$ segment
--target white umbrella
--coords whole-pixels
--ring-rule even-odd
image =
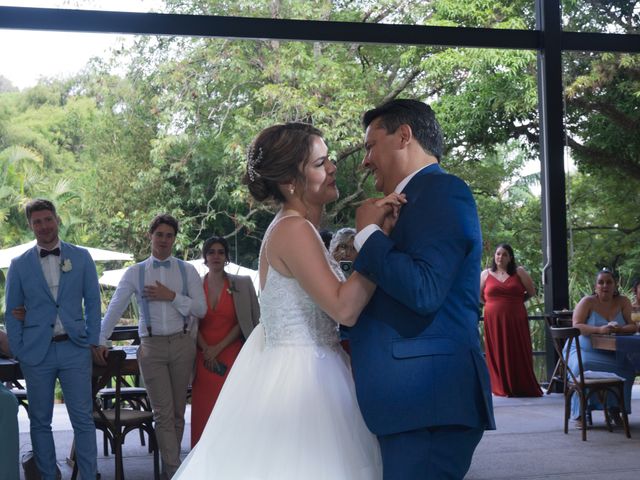
[[[225,271],[232,274],[249,276],[251,278],[257,293],[259,290],[259,276],[258,271],[247,268],[231,262],[229,262],[225,267]],[[120,281],[126,270],[126,268],[111,270],[105,270],[99,279],[100,284],[108,286],[116,287]],[[200,259],[187,261],[195,267],[201,277],[203,277],[208,271],[207,267],[204,264],[202,259]]]
[[[94,262],[115,260],[128,261],[133,260],[133,256],[131,254],[95,248],[89,247],[81,247],[88,250]],[[27,243],[1,250],[0,251],[0,268],[8,268],[12,259],[20,255],[36,245],[36,240]]]

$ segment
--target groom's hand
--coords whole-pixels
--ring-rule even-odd
[[[383,198],[374,198],[365,200],[356,211],[356,230],[360,231],[368,225],[374,224],[382,228],[387,235],[395,224],[401,206],[406,203],[406,198],[404,194],[399,194],[393,193]]]
[[[395,226],[398,216],[399,212],[399,207],[393,207],[393,210],[387,215],[385,217],[381,226],[381,228],[385,234],[385,235],[389,236],[391,232]]]

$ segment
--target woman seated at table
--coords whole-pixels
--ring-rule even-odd
[[[243,343],[259,321],[259,307],[256,294],[251,278],[247,276],[238,276],[225,273],[224,268],[229,260],[229,247],[225,238],[213,236],[203,243],[202,254],[205,264],[209,270],[204,279],[203,284],[208,307],[206,315],[200,322],[197,340],[198,349],[196,354],[195,375],[192,387],[191,433],[191,443],[192,449],[199,440],[231,367],[239,353]]]
[[[636,279],[633,283],[632,288],[633,297],[632,304],[632,321],[640,323],[640,279]],[[640,328],[640,325],[637,326]]]
[[[631,303],[627,297],[619,294],[615,278],[610,270],[604,268],[597,273],[594,294],[583,297],[575,308],[572,316],[573,326],[579,329],[581,333],[579,337],[584,371],[600,371],[611,372],[625,379],[624,390],[624,400],[627,413],[631,413],[631,391],[635,376],[635,370],[626,356],[617,356],[616,352],[594,349],[591,344],[590,334],[603,334],[634,333],[635,327],[630,321],[631,313]],[[607,404],[612,419],[617,426],[622,424],[618,403],[614,395],[608,393]],[[571,417],[577,421],[577,427],[582,428],[585,422],[580,418],[579,399],[575,394],[572,398],[571,411]],[[574,372],[578,372],[578,363],[575,344],[573,342],[569,359],[569,366]],[[602,410],[602,405],[595,395],[590,397],[587,406],[587,411]]]

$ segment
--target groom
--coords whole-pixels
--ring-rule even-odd
[[[56,378],[60,380],[66,406],[73,427],[78,467],[82,480],[96,479],[97,452],[91,388],[92,358],[90,346],[97,344],[100,325],[100,293],[95,265],[87,250],[61,241],[58,236],[59,219],[54,205],[49,200],[37,199],[26,204],[27,223],[35,236],[37,245],[12,261],[7,275],[6,286],[6,324],[11,350],[19,361],[27,385],[31,438],[37,466],[44,480],[54,480],[57,472],[55,448],[51,428]]]
[[[401,210],[391,234],[387,236],[382,229],[387,213],[369,200],[356,211],[356,248],[360,249],[353,268],[377,284],[378,289],[350,332],[353,367],[359,403],[368,426],[378,437],[382,452],[385,480],[423,479],[462,479],[468,470],[473,453],[485,430],[495,428],[488,374],[480,346],[478,330],[478,308],[481,253],[481,234],[475,202],[468,187],[462,180],[445,172],[439,165],[443,144],[440,127],[430,106],[416,100],[393,100],[364,114],[365,150],[363,165],[374,175],[376,189],[387,195],[393,192],[405,193],[407,202]]]

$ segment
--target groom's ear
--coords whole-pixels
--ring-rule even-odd
[[[412,130],[409,124],[401,124],[398,128],[398,130],[403,147],[406,146],[413,137]]]

